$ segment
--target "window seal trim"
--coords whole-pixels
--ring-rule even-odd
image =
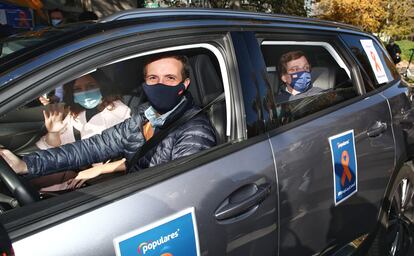
[[[345,70],[349,77],[350,79],[351,77],[351,73],[344,61],[333,47],[332,45],[326,42],[318,41],[281,41],[267,40],[263,40],[261,44],[262,45],[295,45],[316,46],[320,46],[324,48],[328,51],[338,64],[339,66]]]

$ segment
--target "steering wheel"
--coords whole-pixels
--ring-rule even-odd
[[[30,204],[40,200],[40,197],[37,191],[36,191],[26,182],[17,175],[2,157],[0,157],[0,178],[3,182],[7,188],[17,200],[20,206]]]

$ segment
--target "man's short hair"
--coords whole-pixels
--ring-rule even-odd
[[[64,17],[63,12],[63,11],[58,8],[54,8],[56,9],[53,9],[49,11],[49,15],[50,15],[54,12],[60,12]]]
[[[288,73],[287,70],[287,63],[293,60],[295,60],[301,58],[303,55],[307,60],[307,58],[304,52],[299,50],[297,51],[291,51],[284,54],[280,57],[279,66],[279,70],[282,72],[279,74],[283,75]]]
[[[149,57],[145,62],[144,68],[143,71],[144,79],[145,79],[147,74],[147,70],[146,69],[147,65],[155,61],[166,58],[173,58],[181,62],[183,66],[181,73],[183,80],[184,80],[190,77],[190,69],[189,62],[188,58],[184,55],[171,54],[167,54],[163,53],[165,54],[160,54]]]

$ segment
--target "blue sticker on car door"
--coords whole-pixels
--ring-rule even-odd
[[[337,205],[344,201],[358,191],[357,163],[355,146],[354,131],[350,130],[340,134],[329,137],[329,141],[331,150],[332,161],[333,167],[333,171],[334,193],[335,205]]]
[[[199,251],[198,234],[194,212],[194,208],[190,208],[162,219],[114,239],[114,243],[116,254],[118,256],[175,256],[180,255],[199,256]]]

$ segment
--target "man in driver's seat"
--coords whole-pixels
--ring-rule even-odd
[[[66,170],[76,170],[94,163],[105,162],[111,159],[126,158],[125,162],[116,161],[115,164],[109,163],[86,170],[85,178],[96,176],[100,174],[127,170],[134,171],[164,163],[208,149],[216,144],[215,134],[209,120],[205,114],[200,113],[185,123],[175,128],[156,146],[150,150],[133,166],[127,166],[139,148],[155,134],[172,123],[185,114],[199,110],[194,104],[191,96],[187,89],[190,84],[188,60],[186,56],[170,55],[159,55],[148,60],[144,68],[144,81],[143,88],[150,104],[140,105],[140,111],[129,119],[92,137],[59,147],[32,153],[20,159],[8,150],[2,149],[0,153],[17,174],[31,174],[35,176],[41,176]]]

